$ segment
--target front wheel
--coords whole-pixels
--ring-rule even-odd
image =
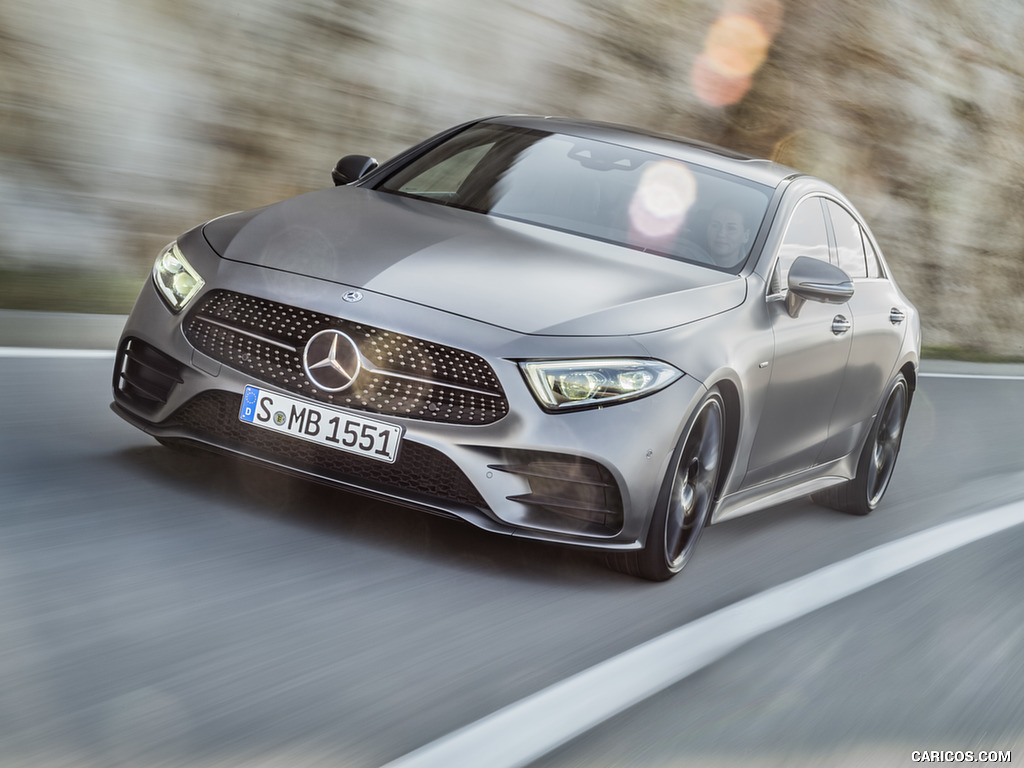
[[[617,569],[653,581],[665,581],[680,571],[691,557],[701,534],[709,519],[714,505],[725,445],[725,421],[723,401],[714,390],[706,397],[697,410],[675,452],[654,512],[645,548],[638,552],[623,553],[612,556],[611,565]]]
[[[852,480],[813,496],[814,500],[826,506],[855,515],[867,515],[877,507],[886,491],[891,480],[900,448],[910,400],[908,384],[904,376],[900,373],[891,385],[883,407],[866,440],[859,459],[856,475]]]

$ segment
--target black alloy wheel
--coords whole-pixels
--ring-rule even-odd
[[[652,520],[646,547],[638,552],[613,555],[610,564],[619,570],[654,581],[665,581],[680,571],[690,559],[714,507],[725,447],[725,423],[724,406],[720,396],[714,390],[701,403],[675,453]]]
[[[909,387],[904,376],[900,373],[890,386],[885,402],[864,445],[858,463],[857,474],[852,480],[811,497],[817,502],[849,514],[866,515],[876,509],[888,487],[894,471],[902,440],[910,400]]]
[[[867,460],[866,473],[866,506],[870,509],[874,509],[880,501],[886,490],[892,477],[901,443],[908,406],[908,391],[906,382],[901,375],[890,393],[880,417],[871,443],[872,447],[870,455],[864,454]]]

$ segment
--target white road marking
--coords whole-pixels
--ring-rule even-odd
[[[447,735],[388,764],[385,768],[451,768],[461,766],[487,766],[491,768],[513,768],[527,765],[619,713],[665,689],[718,660],[750,640],[841,599],[961,547],[1024,522],[1024,500],[989,511],[980,513],[895,540],[781,585],[717,611],[616,656]]]
[[[960,379],[983,380],[987,379],[996,380],[1001,380],[1024,381],[1024,375],[981,374],[934,373],[919,373],[919,377]]]
[[[115,352],[111,350],[70,349],[16,347],[0,347],[0,358],[35,358],[58,359],[76,358],[111,359],[115,356]]]

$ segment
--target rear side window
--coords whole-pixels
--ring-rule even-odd
[[[786,287],[790,267],[795,259],[801,256],[807,256],[829,262],[829,255],[827,231],[821,203],[822,199],[818,197],[811,197],[803,200],[791,216],[779,253],[777,262],[770,281],[769,293],[774,294],[781,293]]]
[[[884,276],[877,253],[875,250],[867,233],[862,230],[862,235],[867,265],[867,276],[870,278],[879,278]]]
[[[851,278],[866,278],[868,274],[860,224],[843,208],[829,199],[827,206],[831,217],[836,243],[838,259],[838,266],[846,272]]]

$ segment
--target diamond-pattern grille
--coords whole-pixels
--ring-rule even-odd
[[[263,299],[227,291],[213,291],[189,315],[184,325],[185,335],[195,347],[212,358],[264,381],[316,400],[355,409],[424,420],[464,424],[489,424],[507,414],[508,404],[494,371],[483,358],[462,350],[359,323]],[[340,392],[330,393],[317,388],[307,377],[302,367],[302,351],[310,337],[327,327],[341,330],[357,344],[365,364],[352,386]]]

